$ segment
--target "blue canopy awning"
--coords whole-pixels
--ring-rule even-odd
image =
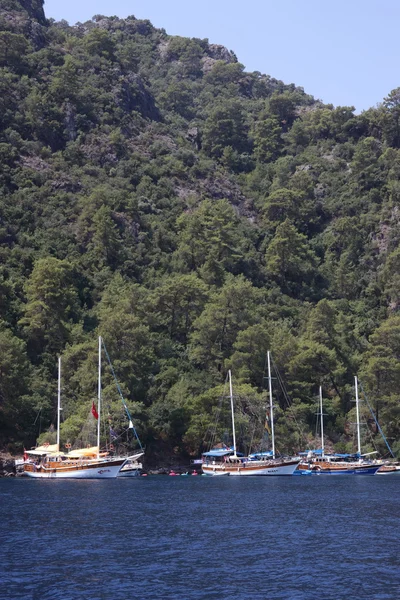
[[[344,458],[358,458],[360,455],[357,453],[350,454],[346,453],[336,453],[332,455],[337,457]]]
[[[233,450],[229,449],[223,449],[217,448],[219,449],[214,449],[203,453],[203,456],[216,457],[222,457],[233,453]]]

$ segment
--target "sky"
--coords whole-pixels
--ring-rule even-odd
[[[234,52],[247,71],[258,71],[289,83],[294,83],[316,98],[336,106],[354,106],[358,113],[380,103],[391,90],[400,86],[398,29],[400,20],[400,0],[99,0],[45,0],[46,17],[58,20],[65,19],[71,24],[87,21],[97,14],[124,17],[132,15],[139,19],[149,19],[155,27],[164,28],[168,34],[209,39],[210,43],[221,44]]]

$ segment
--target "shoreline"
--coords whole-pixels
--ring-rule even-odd
[[[14,456],[8,453],[0,453],[0,478],[11,477],[19,477],[23,476],[22,472],[18,468],[15,463],[16,460],[22,460],[24,455],[16,455]],[[176,465],[171,463],[153,467],[150,467],[142,470],[142,474],[151,475],[169,475],[171,471],[173,471],[178,474],[182,474],[195,471],[199,472],[195,465],[185,464]]]

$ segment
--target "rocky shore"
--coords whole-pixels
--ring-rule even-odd
[[[0,477],[11,477],[16,476],[17,473],[15,465],[15,458],[23,458],[21,457],[15,457],[10,454],[6,453],[0,453]]]

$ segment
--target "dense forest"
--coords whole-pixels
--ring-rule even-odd
[[[233,52],[202,39],[173,37],[144,20],[100,16],[76,25],[45,19],[42,0],[0,0],[0,447],[15,452],[54,435],[57,394],[57,356],[63,356],[61,444],[76,440],[96,395],[98,334],[104,339],[123,392],[148,456],[198,456],[222,399],[227,370],[232,369],[240,446],[249,446],[262,431],[268,395],[265,390],[265,358],[270,349],[277,371],[274,380],[277,446],[280,452],[294,452],[316,444],[317,389],[323,387],[327,446],[340,451],[354,451],[354,375],[358,375],[362,387],[395,454],[400,458],[400,88],[391,92],[378,106],[356,115],[354,108],[325,105],[299,88],[258,72],[247,73]],[[108,421],[116,431],[122,429],[124,417],[111,372],[105,367],[103,391]],[[388,452],[368,409],[363,408],[363,449]]]

